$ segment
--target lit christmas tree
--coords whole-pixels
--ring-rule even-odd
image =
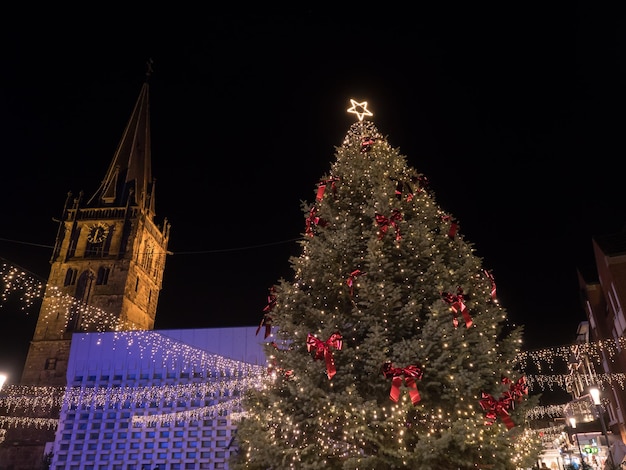
[[[372,115],[365,102],[352,101],[350,111],[358,116],[336,153],[336,160],[315,189],[315,203],[303,206],[305,221],[301,255],[290,260],[295,277],[290,281],[282,279],[272,287],[261,325],[271,337],[266,349],[273,379],[260,388],[249,390],[244,402],[247,415],[238,425],[237,441],[240,450],[230,463],[231,468],[276,469],[477,469],[514,469],[536,463],[539,441],[525,438],[524,410],[532,406],[523,374],[514,366],[522,344],[522,329],[509,324],[504,308],[497,303],[494,278],[459,231],[456,219],[438,207],[423,176],[408,166],[406,158],[393,148],[366,117]]]

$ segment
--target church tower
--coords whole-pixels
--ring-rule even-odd
[[[87,199],[82,192],[76,197],[68,194],[59,219],[56,239],[50,263],[51,268],[35,329],[25,361],[20,383],[24,390],[63,390],[67,382],[66,377],[72,334],[76,332],[91,332],[149,330],[154,328],[158,297],[161,289],[170,229],[167,219],[159,226],[155,220],[155,181],[152,177],[149,94],[150,62],[145,79],[129,120],[100,187]],[[55,437],[55,429],[27,426],[8,429],[4,442],[0,443],[0,469],[25,470],[40,470],[45,462]],[[17,407],[10,411],[11,415],[26,419],[59,419],[60,407],[54,406],[49,410],[30,410]]]
[[[170,229],[167,219],[159,226],[155,221],[155,181],[152,176],[149,95],[150,63],[147,74],[127,125],[100,187],[87,199],[82,192],[75,197],[69,193],[58,221],[59,225],[51,261],[51,268],[44,297],[21,377],[21,385],[62,386],[66,385],[66,375],[72,332],[150,330],[154,328],[158,297],[161,289]]]

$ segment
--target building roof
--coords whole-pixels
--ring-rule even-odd
[[[621,255],[626,254],[626,231],[622,231],[617,233],[606,235],[595,236],[594,240],[599,247],[606,256],[617,256]]]

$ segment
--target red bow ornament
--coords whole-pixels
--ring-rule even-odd
[[[336,196],[336,182],[340,179],[336,177],[331,177],[330,179],[323,180],[318,183],[318,188],[316,196],[316,201],[322,201],[328,183],[331,183],[331,189],[334,196]]]
[[[371,146],[375,143],[376,139],[369,136],[362,137],[361,150],[362,153],[367,152],[370,150]]]
[[[264,325],[265,327],[265,331],[264,338],[267,338],[271,333],[273,318],[269,314],[276,304],[277,299],[274,293],[276,289],[272,287],[268,296],[268,304],[263,308],[264,315],[256,331],[256,336]]]
[[[314,237],[313,225],[318,225],[322,227],[326,226],[326,222],[316,215],[318,210],[314,205],[310,210],[309,215],[306,221],[306,235],[310,237]]]
[[[413,179],[417,184],[418,182],[418,188],[417,192],[420,193],[427,190],[429,185],[429,182],[427,177],[423,175],[419,174],[421,175],[416,175]]]
[[[483,271],[489,280],[491,284],[491,290],[490,295],[492,302],[497,303],[498,303],[497,297],[496,294],[496,285],[495,280],[493,274],[489,271],[485,269]]]
[[[499,416],[508,429],[512,429],[515,425],[510,416],[508,410],[511,404],[509,398],[504,397],[498,400],[489,394],[482,392],[482,398],[480,401],[480,406],[487,412],[485,424],[488,425],[492,425]]]
[[[442,218],[443,221],[450,222],[450,228],[449,226],[448,236],[450,239],[454,239],[456,234],[458,230],[458,224],[452,217],[448,215],[444,215]]]
[[[264,313],[268,313],[274,308],[276,304],[277,298],[275,294],[275,289],[276,288],[272,287],[268,290],[270,290],[270,294],[268,296],[268,302],[266,306],[264,307],[263,311]]]
[[[450,304],[450,308],[453,313],[453,324],[455,328],[458,327],[458,315],[460,311],[465,321],[466,328],[470,328],[472,326],[473,322],[466,306],[464,302],[463,291],[459,286],[456,296],[450,293],[442,293],[443,300],[447,303]]]
[[[528,385],[525,376],[521,376],[516,382],[511,381],[509,378],[505,377],[502,378],[502,383],[509,386],[509,390],[504,393],[506,398],[510,399],[510,403],[511,403],[513,407],[515,402],[520,403],[523,399],[524,395],[528,395]]]
[[[392,382],[390,394],[391,401],[398,402],[400,394],[400,387],[404,378],[405,384],[409,391],[409,395],[414,406],[421,400],[421,398],[417,388],[416,380],[421,380],[423,373],[422,369],[418,366],[414,365],[407,366],[406,368],[394,368],[391,362],[385,362],[382,371],[385,378],[392,377]]]
[[[396,235],[396,240],[400,240],[401,236],[398,224],[397,222],[403,220],[402,213],[397,209],[393,209],[391,217],[387,218],[387,217],[381,214],[377,213],[375,215],[375,219],[379,227],[378,239],[381,240],[388,231],[390,226],[394,228]]]
[[[309,352],[314,349],[315,351],[314,359],[319,360],[324,359],[326,363],[327,375],[330,380],[336,373],[335,363],[330,348],[333,347],[338,350],[342,350],[342,336],[338,333],[332,334],[329,339],[324,342],[309,333],[306,340],[307,350]]]
[[[258,335],[259,332],[264,325],[265,329],[264,338],[270,337],[272,325],[273,320],[272,316],[266,313],[263,317],[256,331],[255,336]]]
[[[407,189],[407,193],[408,193],[406,198],[407,202],[411,202],[414,198],[414,194],[412,189],[409,183],[398,180],[397,181],[395,192],[395,194],[398,200],[402,200],[402,196],[405,186]]]

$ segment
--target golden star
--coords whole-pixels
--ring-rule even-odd
[[[352,106],[346,111],[357,115],[359,122],[363,120],[364,116],[373,116],[373,113],[367,109],[367,101],[359,102],[355,101],[354,99],[350,99],[351,104]]]

